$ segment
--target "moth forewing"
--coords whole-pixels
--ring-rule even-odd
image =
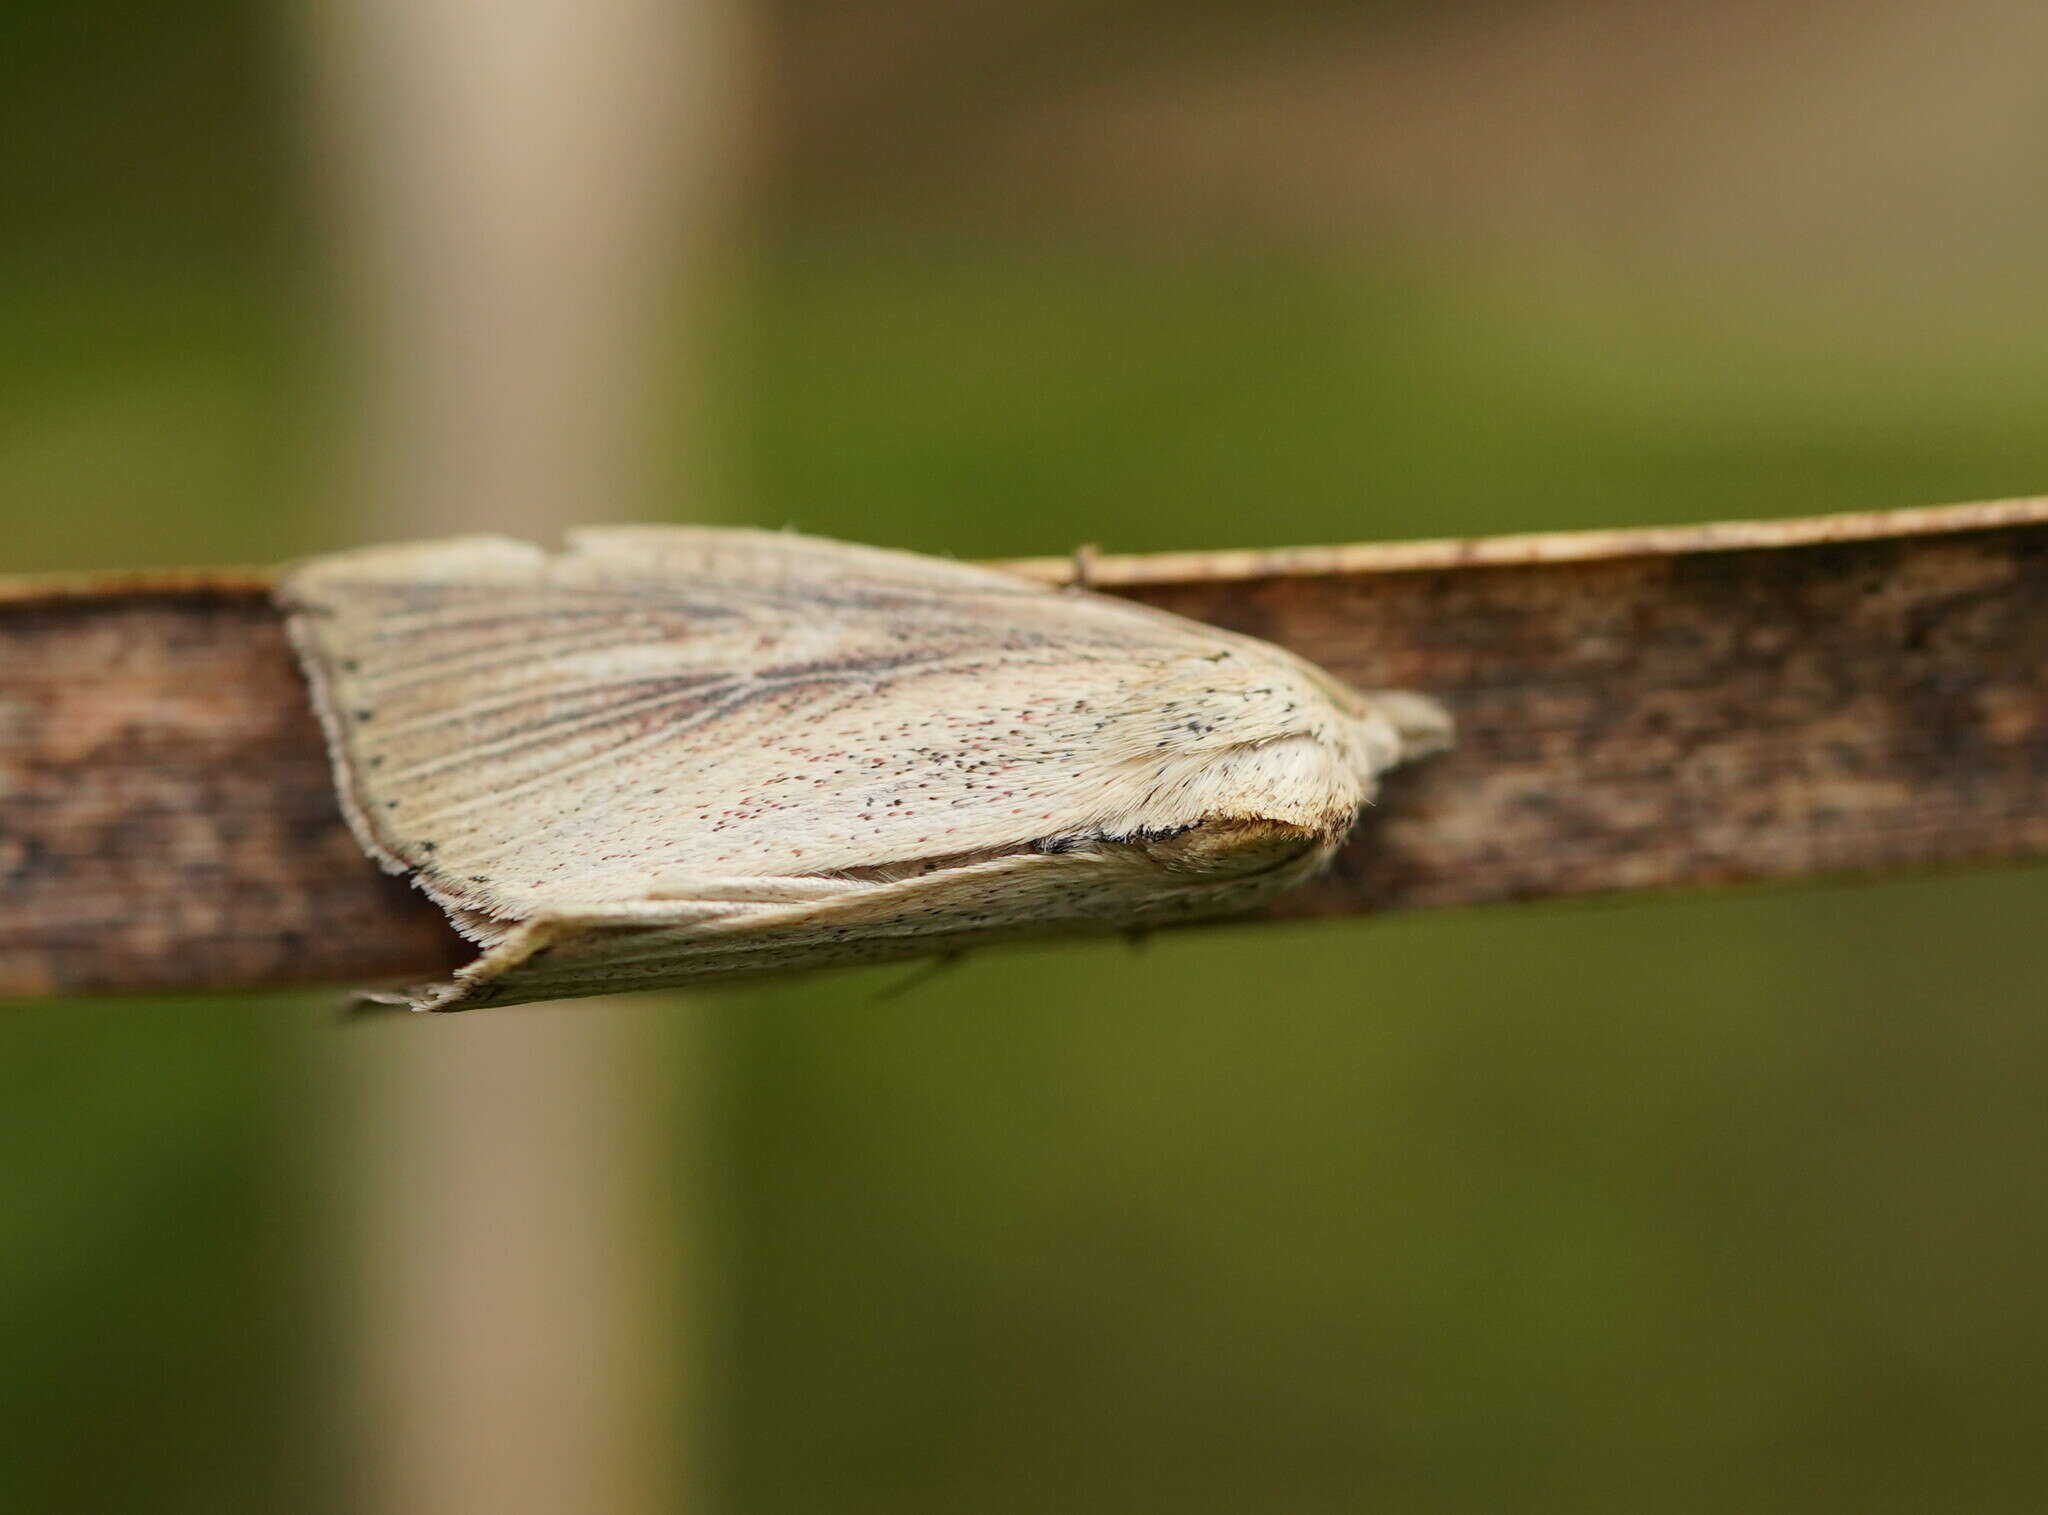
[[[1424,696],[1357,694],[1288,651],[1092,593],[1061,591],[958,563],[777,533],[651,526],[577,532],[559,554],[498,538],[468,538],[321,558],[288,574],[280,591],[319,706],[348,820],[372,857],[413,877],[486,952],[452,981],[408,996],[421,1009],[551,998],[956,951],[982,942],[1069,930],[1120,930],[1248,908],[1316,871],[1336,848],[1385,767],[1443,742],[1449,720]]]

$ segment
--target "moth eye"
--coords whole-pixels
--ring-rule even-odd
[[[1228,877],[1262,873],[1299,860],[1326,840],[1322,832],[1264,817],[1213,818],[1176,833],[1132,837],[1129,842],[1157,866],[1169,872]]]

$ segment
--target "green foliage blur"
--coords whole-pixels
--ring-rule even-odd
[[[2036,1511],[2048,1502],[2048,1252],[2044,874],[2041,870],[1203,933],[987,955],[890,998],[895,970],[696,999],[663,1013],[708,1019],[712,1088],[709,1356],[698,1375],[727,1509],[752,1515],[906,1512]],[[1739,304],[1639,343],[1611,322],[1593,336],[1515,291],[1513,246],[1477,281],[1417,248],[1235,233],[1159,247],[1079,215],[1015,224],[784,213],[763,214],[740,264],[717,373],[726,515],[962,556],[1307,542],[1873,508],[2048,489],[2048,356],[1929,393],[1910,363],[1866,365],[1844,391],[1810,352],[1726,348]],[[287,17],[237,0],[12,5],[0,23],[0,482],[5,570],[275,559],[337,539],[329,521],[334,336]],[[320,1198],[329,1190],[321,1067],[342,1035],[317,996],[0,1006],[0,1510],[169,1514],[318,1509],[334,1465]]]

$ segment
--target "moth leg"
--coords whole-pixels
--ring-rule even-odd
[[[910,970],[894,983],[877,990],[869,999],[868,1004],[875,1005],[892,1001],[955,969],[969,955],[963,949],[942,953]]]
[[[1100,551],[1095,544],[1087,543],[1076,546],[1072,553],[1073,575],[1067,587],[1071,589],[1088,590],[1093,589],[1094,569]]]

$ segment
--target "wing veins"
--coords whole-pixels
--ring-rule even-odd
[[[542,678],[503,693],[496,699],[462,705],[380,725],[379,737],[408,735],[452,724],[486,721],[521,707],[553,699],[565,704],[586,703],[611,691],[650,685],[668,685],[670,693],[732,682],[729,674],[664,672],[600,681],[587,681],[565,688],[558,679]],[[393,777],[410,777],[412,770],[402,770]]]
[[[390,694],[453,676],[490,673],[493,669],[530,664],[539,658],[656,645],[668,639],[661,635],[620,640],[609,631],[596,637],[587,632],[574,636],[519,639],[490,644],[484,657],[473,647],[435,658],[393,662],[389,669],[358,675],[364,686]]]
[[[602,711],[564,718],[565,724],[553,725],[540,732],[528,727],[490,742],[474,745],[391,772],[386,781],[395,784],[410,782],[446,769],[486,758],[501,757],[536,746],[551,745],[670,704],[687,703],[691,697],[700,697],[712,685],[694,684],[685,688],[651,695]],[[507,798],[524,791],[530,783],[564,775],[569,769],[546,770],[516,788],[496,790],[486,799]],[[687,724],[661,729],[668,733],[690,729]],[[591,756],[600,759],[617,751],[614,747]],[[438,817],[456,813],[456,806],[435,813]],[[718,713],[714,710],[703,713],[708,716]]]
[[[520,783],[431,811],[428,820],[438,822],[484,806],[521,796],[548,783],[559,782],[605,761],[618,760],[686,732],[742,706],[794,689],[809,687],[829,689],[866,681],[861,675],[804,673],[783,679],[754,680],[723,701],[680,724],[662,727],[554,768],[540,770]],[[557,741],[603,726],[607,721],[600,719],[518,740],[510,738],[483,749],[473,748],[390,775],[387,782],[400,783],[485,755],[496,755]],[[985,659],[979,656],[907,670],[912,677],[979,667]],[[653,708],[659,701],[651,697],[635,710]]]

